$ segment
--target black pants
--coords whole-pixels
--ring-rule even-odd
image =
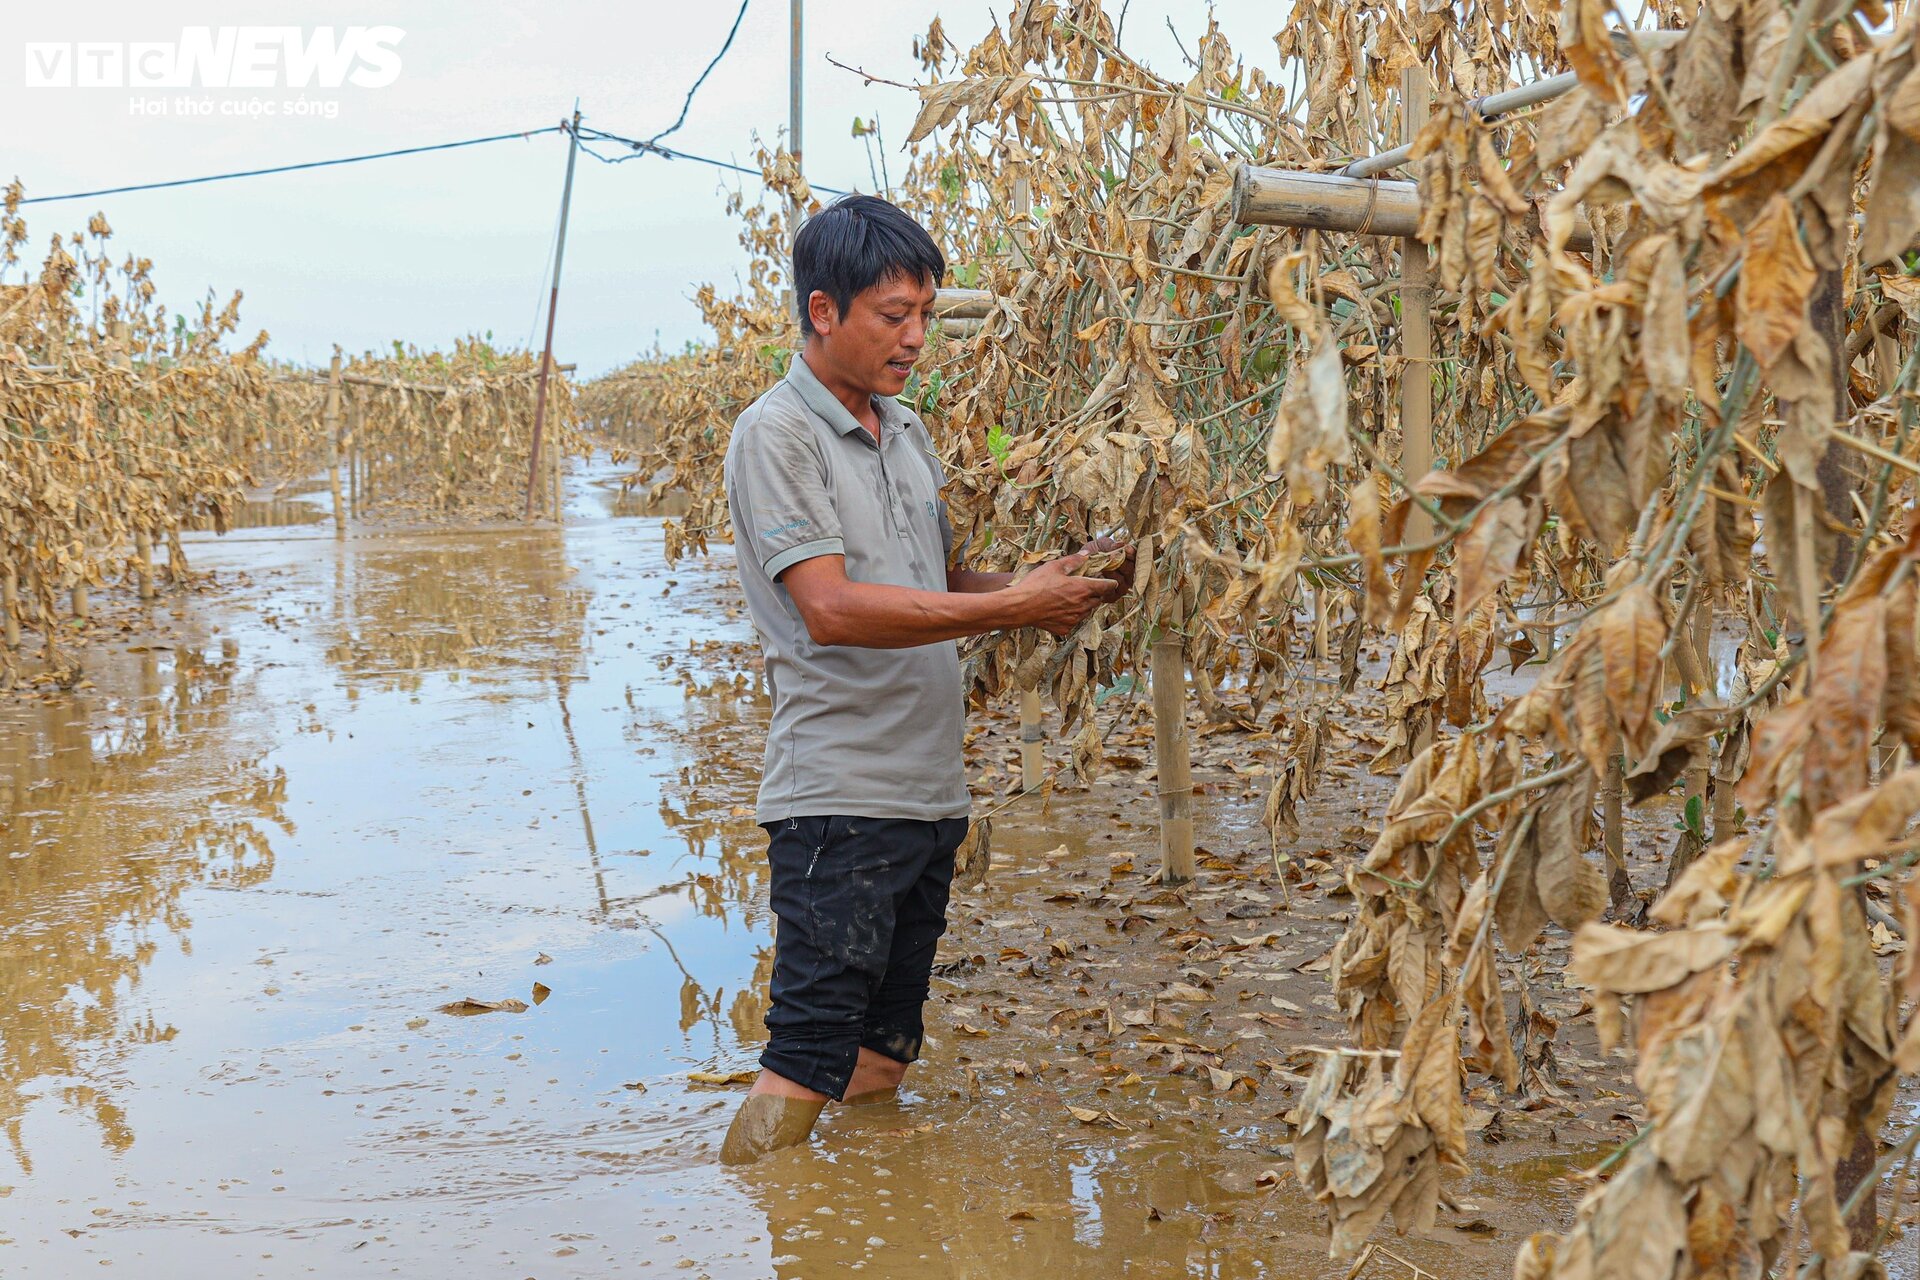
[[[771,1036],[760,1065],[786,1079],[835,1098],[843,1097],[861,1046],[903,1063],[917,1059],[923,1039],[922,1011],[938,939],[944,933],[954,855],[968,828],[968,818],[927,821],[837,816],[797,817],[762,825],[770,837],[771,905],[778,921],[770,1007],[764,1019]]]

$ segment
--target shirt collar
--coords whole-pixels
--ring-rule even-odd
[[[785,380],[792,384],[810,409],[833,427],[842,436],[866,429],[836,396],[831,393],[811,370],[800,351],[794,351]],[[906,430],[905,412],[897,402],[887,397],[873,396],[872,401],[886,435],[894,435]]]

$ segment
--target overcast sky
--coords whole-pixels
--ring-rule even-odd
[[[255,168],[556,124],[579,97],[588,125],[643,138],[671,124],[690,85],[725,37],[738,0],[614,5],[557,0],[520,7],[487,1],[374,5],[252,0],[184,0],[163,6],[114,2],[20,7],[9,13],[7,63],[0,71],[0,176],[21,178],[30,197]],[[36,267],[49,237],[105,213],[118,251],[151,257],[162,300],[178,311],[205,292],[243,290],[243,335],[269,330],[272,355],[320,362],[337,340],[351,353],[399,339],[430,347],[488,329],[505,345],[538,344],[547,263],[565,163],[565,139],[556,134],[441,153],[197,186],[27,207]],[[691,295],[702,281],[731,282],[744,261],[723,203],[727,187],[758,182],[688,162],[644,158],[613,166],[580,158],[555,345],[587,375],[623,363],[659,339],[670,348],[704,335]],[[46,44],[178,42],[185,26],[240,26],[347,27],[398,27],[398,72],[385,87],[146,88],[29,86],[36,68],[56,68]],[[882,121],[895,177],[917,98],[831,67],[825,55],[907,83],[920,78],[910,45],[937,12],[962,49],[985,33],[992,18],[981,0],[807,0],[805,158],[809,178],[828,187],[874,189],[863,143],[849,135],[855,116]],[[750,164],[755,132],[772,139],[788,120],[789,0],[751,0],[737,40],[668,144],[696,153]],[[1128,48],[1162,71],[1180,70],[1168,15],[1189,43],[1204,28],[1205,8],[1176,0],[1133,0],[1124,29]],[[1218,12],[1234,48],[1272,70],[1279,5],[1230,0]],[[333,117],[285,115],[288,103],[302,99]],[[183,95],[204,115],[178,111]]]

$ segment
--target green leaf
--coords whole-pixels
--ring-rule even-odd
[[[1705,831],[1704,822],[1704,805],[1702,796],[1696,795],[1687,798],[1684,811],[1684,819],[1685,829],[1697,836],[1704,838]]]
[[[987,437],[987,446],[996,463],[1003,467],[1011,451],[1011,441],[1002,424],[996,423],[990,427]]]

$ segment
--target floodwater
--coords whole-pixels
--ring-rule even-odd
[[[713,1160],[739,1090],[689,1083],[688,1071],[752,1068],[772,953],[761,833],[750,818],[766,704],[752,674],[753,640],[731,584],[731,552],[665,567],[658,520],[616,500],[601,470],[573,477],[566,528],[363,531],[336,542],[313,495],[281,500],[256,527],[189,541],[191,559],[225,585],[164,610],[158,633],[88,649],[89,688],[72,697],[0,705],[5,851],[0,916],[0,1276],[182,1278],[392,1275],[503,1278],[663,1274],[714,1277],[1341,1276],[1324,1251],[1323,1219],[1292,1179],[1285,1121],[1304,1043],[1339,1039],[1313,960],[1340,932],[1338,899],[1278,903],[1259,812],[1265,782],[1200,765],[1203,880],[1191,895],[1167,895],[1151,883],[1152,787],[1123,777],[997,818],[995,879],[957,901],[929,1014],[930,1052],[898,1107],[827,1111],[813,1145],[736,1172]],[[1581,1188],[1568,1177],[1620,1124],[1571,1118],[1550,1133],[1521,1110],[1492,1116],[1482,1163],[1432,1241],[1385,1240],[1397,1255],[1449,1276],[1505,1273],[1520,1235],[1565,1217]],[[455,1016],[441,1006],[465,999],[527,1001],[525,1011]],[[1006,743],[973,762],[1005,789]],[[1330,804],[1354,822],[1356,778]],[[1202,1065],[1247,1075],[1223,1091]],[[1367,1274],[1413,1274],[1382,1254]]]

